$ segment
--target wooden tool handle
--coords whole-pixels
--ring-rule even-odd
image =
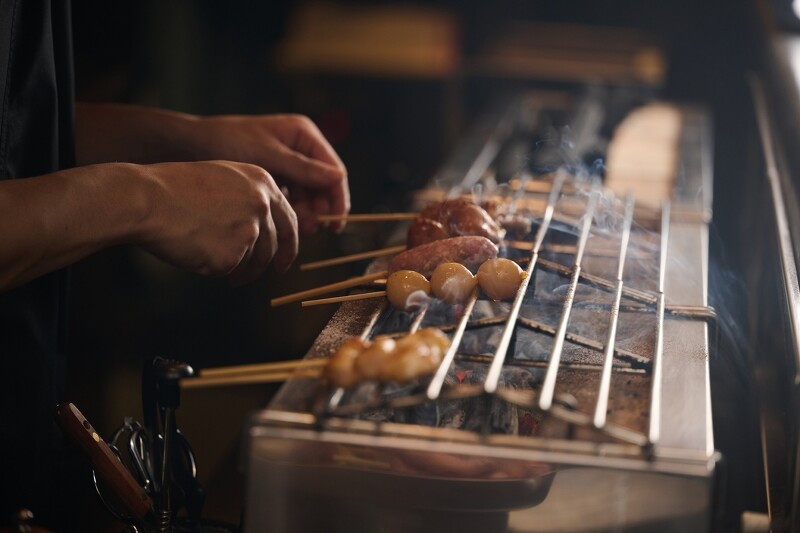
[[[57,406],[55,415],[58,423],[69,437],[86,455],[90,463],[103,483],[112,491],[119,503],[129,515],[144,521],[152,507],[152,501],[145,491],[137,482],[104,440],[99,435],[73,403],[62,403]]]

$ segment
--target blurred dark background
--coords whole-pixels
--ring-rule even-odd
[[[663,98],[708,106],[715,118],[716,196],[731,197],[715,215],[721,243],[736,217],[736,190],[720,181],[741,166],[746,120],[737,110],[748,105],[744,75],[754,61],[752,20],[759,6],[749,2],[643,2],[616,0],[609,2],[503,0],[494,2],[448,1],[409,3],[362,1],[319,2],[190,0],[121,2],[72,1],[78,98],[85,101],[106,101],[163,107],[196,114],[289,112],[307,114],[322,128],[349,169],[354,213],[404,210],[412,191],[426,185],[488,107],[521,90],[533,88],[579,95],[589,86],[617,85]],[[251,286],[232,288],[224,279],[208,279],[182,273],[132,248],[114,248],[87,259],[73,269],[71,359],[68,375],[69,397],[106,437],[128,415],[141,418],[139,378],[143,362],[156,355],[187,361],[197,368],[302,357],[335,308],[269,307],[273,297],[362,273],[364,264],[278,276],[270,273]],[[186,392],[177,418],[198,453],[202,482],[209,490],[208,516],[237,522],[241,496],[241,479],[236,460],[246,414],[265,405],[276,387],[267,385]],[[324,232],[303,242],[298,263],[382,247],[390,226],[353,224],[336,239]],[[87,530],[101,530],[102,512],[92,498],[86,500]],[[588,59],[570,64],[575,56]]]

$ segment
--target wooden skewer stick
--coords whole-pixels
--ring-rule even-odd
[[[246,375],[254,373],[260,373],[284,371],[293,371],[299,369],[315,368],[327,364],[328,358],[314,358],[310,359],[304,359],[250,364],[208,368],[200,371],[199,374],[202,377],[218,377],[223,376]]]
[[[381,278],[385,278],[388,274],[388,271],[381,271],[375,273],[363,275],[346,280],[291,294],[276,298],[271,300],[271,306],[274,307],[301,300],[318,296],[339,290],[353,287],[374,281]]]
[[[360,260],[398,253],[406,249],[406,245],[400,245],[364,252],[313,262],[306,263],[300,265],[300,270],[305,271],[352,262]]]
[[[373,292],[361,293],[342,296],[303,301],[301,304],[302,307],[307,307],[312,306],[351,301],[373,298],[382,297],[386,295],[386,291],[375,291]]]
[[[202,376],[182,379],[179,384],[183,390],[214,387],[236,385],[242,385],[268,383],[285,381],[292,378],[318,378],[320,374],[319,370],[309,370],[300,371],[267,372],[257,373],[252,373],[248,375],[220,376],[216,376],[206,377]]]
[[[336,222],[340,221],[353,222],[374,222],[387,221],[408,220],[412,220],[418,217],[420,213],[376,213],[372,214],[369,213],[365,214],[330,215],[320,215],[317,217],[319,222]]]

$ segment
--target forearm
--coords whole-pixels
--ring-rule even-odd
[[[72,263],[100,249],[122,242],[134,241],[144,232],[149,208],[147,178],[135,165],[109,164],[69,170],[32,178],[0,181],[0,292]]]
[[[76,108],[76,156],[78,166],[119,161],[143,164],[170,161],[194,161],[207,158],[202,156],[194,139],[199,138],[200,132],[197,126],[202,119],[193,115],[158,109],[114,104],[97,104],[77,103]]]

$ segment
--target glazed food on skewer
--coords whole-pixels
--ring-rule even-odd
[[[437,298],[449,304],[461,303],[467,300],[477,285],[478,280],[467,267],[459,263],[452,262],[448,262],[439,265],[432,273],[430,284],[432,294]]]
[[[506,231],[507,237],[520,238],[530,233],[532,225],[532,218],[528,208],[522,210],[526,212],[520,212],[515,202],[507,199],[501,199],[497,197],[492,197],[482,200],[479,204],[488,214],[492,218]]]
[[[344,342],[340,348],[329,358],[328,362],[323,371],[323,375],[329,383],[336,387],[349,388],[353,386],[358,382],[357,375],[354,370],[354,364],[359,355],[369,346],[369,343],[359,338],[350,338]]]
[[[399,252],[436,241],[459,236],[482,236],[497,244],[503,244],[513,247],[519,244],[515,239],[522,238],[531,232],[531,217],[516,212],[513,203],[496,199],[484,200],[478,205],[469,197],[464,196],[455,199],[433,202],[419,214],[409,213],[391,213],[391,218],[384,218],[385,214],[359,215],[347,215],[348,219],[358,217],[354,220],[371,221],[398,220],[409,218],[413,220],[407,231],[406,246],[400,245],[301,264],[301,270],[309,270],[346,263],[363,259],[392,255]],[[504,242],[505,236],[513,240]]]
[[[476,276],[479,284],[483,292],[490,298],[496,301],[510,299],[515,295],[523,279],[525,273],[517,263],[511,260],[503,258],[496,258],[485,261],[479,268]]]
[[[434,328],[426,328],[396,340],[383,338],[371,342],[356,338],[349,339],[331,356],[323,374],[329,384],[335,387],[350,388],[361,382],[368,380],[403,383],[429,375],[435,372],[450,344],[448,336]]]
[[[424,303],[427,296],[433,296],[447,303],[454,304],[465,302],[478,285],[486,296],[495,301],[507,300],[515,296],[526,274],[516,262],[503,258],[492,258],[483,262],[475,275],[464,265],[456,262],[446,262],[439,265],[433,270],[430,281],[416,271],[406,270],[397,271],[388,277],[386,287],[386,295],[391,305],[397,309],[405,311],[412,311]]]
[[[402,310],[407,311],[419,306],[421,300],[430,295],[431,291],[430,282],[421,274],[412,270],[400,270],[393,273],[387,278],[386,289],[386,296],[392,306]],[[421,298],[416,298],[412,295],[416,293],[420,293]]]
[[[500,243],[505,233],[503,229],[483,208],[467,198],[462,197],[432,204],[426,207],[414,221],[409,228],[407,242],[409,248],[447,237],[464,236],[482,236],[495,243]]]
[[[393,356],[396,347],[396,343],[393,339],[385,338],[380,338],[370,343],[358,356],[354,362],[353,369],[356,375],[362,380],[382,379],[384,382],[389,380],[383,380],[384,369],[388,362],[389,358]]]
[[[450,344],[449,338],[436,328],[425,328],[396,341],[393,354],[384,363],[378,378],[383,382],[392,381],[400,383],[411,381],[420,377],[426,376],[434,373],[440,364]]]
[[[471,198],[465,196],[433,203],[424,208],[420,214],[410,225],[407,235],[407,247],[411,248],[437,240],[458,236],[482,236],[497,244],[501,243],[507,232],[519,237],[530,232],[531,226],[530,217],[520,216],[516,212],[508,211],[510,204],[494,198],[477,203]]]
[[[467,198],[461,198],[434,203],[430,206],[414,221],[408,235],[410,249],[405,250],[390,260],[388,270],[389,274],[402,270],[413,270],[427,277],[431,276],[434,269],[443,263],[452,262],[461,263],[469,269],[475,269],[486,260],[497,257],[499,250],[495,242],[501,242],[504,232],[492,219],[487,212]],[[306,295],[310,296],[309,290],[272,300],[273,306],[301,299]],[[468,235],[450,236],[449,231],[479,233],[483,235]],[[315,295],[336,290],[331,286],[314,290]],[[428,217],[437,216],[448,222],[448,231],[442,223]],[[318,263],[338,264],[344,261],[331,260]],[[337,298],[328,298],[324,303],[333,303]],[[403,308],[403,304],[392,302],[396,307]],[[392,247],[386,250],[394,253],[397,247]],[[368,253],[369,258],[379,254]],[[366,254],[355,254],[361,258]],[[307,302],[311,306],[317,302]]]

